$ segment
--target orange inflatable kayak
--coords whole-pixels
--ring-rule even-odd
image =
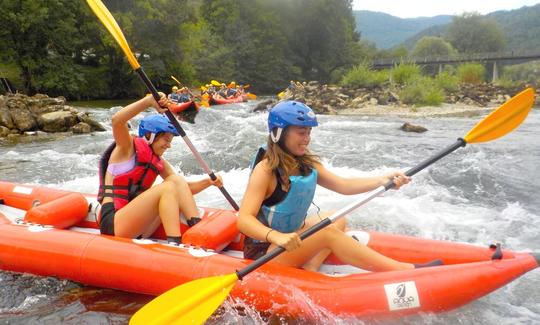
[[[100,235],[96,219],[99,206],[95,200],[96,196],[48,188],[0,182],[0,269],[72,280],[83,284],[132,292],[156,295],[181,284],[199,278],[232,273],[252,262],[242,258],[242,236],[237,232],[235,211],[205,208],[203,220],[191,229],[182,224],[182,246],[166,245],[162,228],[149,239],[136,240]],[[334,257],[330,257],[317,273],[270,263],[266,264],[237,283],[230,296],[244,301],[259,311],[310,319],[306,300],[334,314],[355,317],[393,317],[422,312],[441,312],[454,309],[473,301],[501,287],[538,266],[540,255],[502,250],[498,246],[485,247],[373,232],[352,231],[347,233],[381,253],[405,262],[422,263],[438,258],[443,260],[445,265],[404,271],[368,272],[341,263]]]
[[[170,105],[169,108],[172,112],[177,114],[184,111],[196,111],[199,109],[199,105],[196,102],[192,101],[187,101],[189,102],[178,103]]]
[[[213,95],[210,100],[210,105],[221,105],[225,104],[238,103],[247,101],[247,95],[238,96],[230,98],[224,98],[218,95]]]

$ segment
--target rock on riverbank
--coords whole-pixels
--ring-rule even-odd
[[[383,87],[363,88],[351,88],[320,84],[314,80],[302,86],[285,92],[285,99],[297,100],[306,103],[318,114],[363,115],[388,115],[404,117],[449,116],[470,116],[486,113],[505,102],[523,89],[507,89],[488,84],[474,85],[462,85],[458,91],[447,94],[445,102],[438,106],[415,107],[404,104],[395,90]],[[254,110],[263,110],[273,105],[278,100],[268,100],[259,104]],[[537,106],[539,103],[539,96],[537,96]]]
[[[13,138],[25,133],[38,131],[52,133],[60,132],[89,133],[95,131],[105,131],[105,128],[98,122],[93,119],[85,112],[80,112],[73,107],[66,105],[66,99],[63,97],[51,98],[46,95],[41,94],[37,94],[31,97],[21,94],[0,96],[0,137],[4,137]]]

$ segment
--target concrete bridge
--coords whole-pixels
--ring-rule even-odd
[[[372,61],[372,67],[376,69],[388,68],[403,62],[408,63],[412,63],[423,66],[434,65],[438,65],[439,69],[439,72],[441,72],[445,64],[456,64],[468,62],[478,62],[483,63],[486,65],[491,64],[492,68],[492,80],[494,81],[498,79],[498,63],[507,63],[511,62],[516,63],[522,63],[535,60],[540,60],[540,50],[535,51],[520,51],[498,52],[485,53],[463,54],[443,56],[416,58],[418,57],[410,58],[388,58],[376,59]]]

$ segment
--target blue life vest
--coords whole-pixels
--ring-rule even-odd
[[[316,169],[312,169],[309,175],[305,176],[289,176],[290,185],[289,190],[282,201],[272,206],[262,205],[257,216],[257,219],[271,228],[283,233],[289,233],[300,229],[304,223],[309,208],[313,200],[317,183],[317,176],[318,174]],[[266,150],[262,146],[252,164],[252,170],[262,157],[261,150]],[[279,182],[277,186],[281,186]]]
[[[190,101],[190,98],[189,94],[181,94],[178,99],[178,103],[179,102],[181,103]]]
[[[179,102],[180,97],[181,96],[175,93],[171,93],[169,96],[169,99],[177,103]]]

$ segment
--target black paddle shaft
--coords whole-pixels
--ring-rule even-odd
[[[425,160],[405,173],[408,176],[412,176],[442,158],[461,147],[466,146],[466,141],[460,137],[454,144],[442,150],[432,157]],[[270,252],[259,258],[247,266],[235,272],[240,280],[245,276],[279,255],[286,250],[282,247],[278,247]],[[325,218],[325,219],[316,224],[300,235],[301,240],[303,240],[331,224],[333,219],[329,218]],[[390,180],[385,186],[385,191],[394,187],[396,185]]]
[[[212,180],[216,180],[217,178],[213,171],[212,171],[204,161],[199,153],[191,142],[186,133],[177,120],[171,111],[168,108],[165,112],[165,114],[169,120],[173,125],[190,149],[201,166],[209,176]],[[136,71],[156,101],[157,103],[161,99],[159,94],[157,90],[144,71],[142,67],[140,67],[134,71]],[[219,189],[233,208],[237,211],[239,210],[239,206],[226,190],[224,187],[219,187]]]
[[[456,150],[461,147],[466,146],[466,141],[462,138],[458,138],[456,142],[450,146],[442,150],[435,155],[425,160],[414,167],[408,170],[405,174],[407,176],[412,176],[442,158]],[[392,180],[385,184],[385,190],[388,190],[396,186]]]
[[[282,253],[285,252],[285,248],[279,246],[275,248],[275,249],[261,257],[242,269],[235,272],[240,280],[245,276]],[[303,240],[331,224],[332,224],[332,220],[325,218],[325,219],[316,224],[301,234],[300,235],[301,240]]]

